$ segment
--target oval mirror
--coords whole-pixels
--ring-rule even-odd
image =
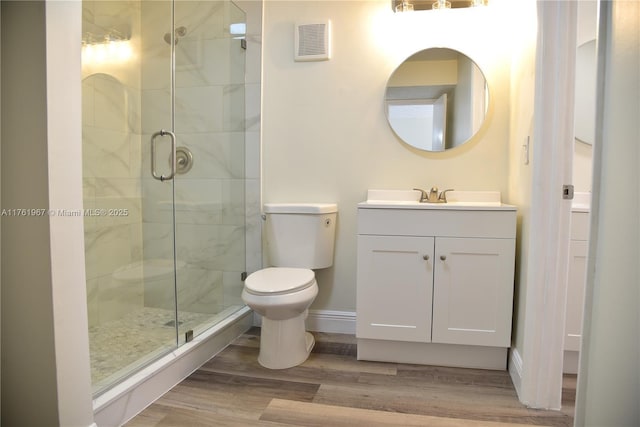
[[[385,112],[390,125],[396,135],[406,143],[418,149],[429,151],[442,151],[462,145],[477,133],[484,122],[488,107],[489,94],[487,82],[480,68],[467,56],[455,50],[446,48],[430,48],[415,53],[398,66],[388,80],[385,95]]]
[[[579,141],[592,145],[595,138],[596,78],[596,43],[595,39],[582,44],[577,48],[576,57],[575,92],[575,107],[574,126],[575,138]]]

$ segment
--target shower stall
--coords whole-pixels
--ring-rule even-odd
[[[109,1],[83,0],[83,54],[82,58],[84,223],[90,346],[93,391],[96,396],[245,307],[240,297],[246,267],[245,80],[245,13],[231,1],[194,1],[138,0]]]

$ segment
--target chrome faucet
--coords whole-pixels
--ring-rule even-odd
[[[419,203],[447,203],[446,194],[449,191],[454,191],[452,189],[443,190],[440,194],[437,187],[432,187],[428,193],[424,190],[419,188],[414,188],[414,190],[421,192]]]

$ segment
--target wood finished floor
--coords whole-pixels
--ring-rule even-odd
[[[260,329],[253,328],[154,403],[128,423],[127,427],[280,426],[366,426],[503,427],[523,425],[572,426],[575,395],[575,376],[564,376],[563,411],[545,411],[528,409],[519,402],[507,371],[491,371],[390,363],[356,361],[356,339],[350,335],[315,333],[316,345],[308,360],[300,366],[283,370],[267,370],[257,363]]]

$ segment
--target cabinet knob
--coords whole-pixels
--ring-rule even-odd
[[[429,260],[430,258],[428,254],[425,254],[423,257],[424,260]]]
[[[446,255],[440,255],[440,260],[445,261],[446,259]]]

